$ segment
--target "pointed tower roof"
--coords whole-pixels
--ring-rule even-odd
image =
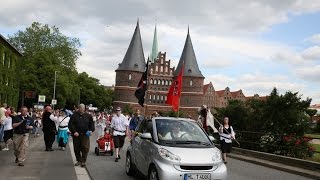
[[[151,54],[151,58],[150,56],[151,63],[155,63],[153,62],[157,59],[158,55],[158,51],[159,53],[158,48],[157,33],[157,29],[155,24],[155,27],[153,41]]]
[[[138,19],[137,24],[134,33],[129,46],[122,62],[116,71],[121,70],[128,70],[133,71],[144,72],[145,66],[146,65],[145,60],[143,49],[140,32],[139,24],[139,20]]]
[[[196,77],[200,77],[204,78],[198,66],[196,57],[194,51],[189,31],[189,26],[188,28],[188,32],[183,50],[181,57],[176,70],[174,73],[174,76],[177,76],[180,71],[181,68],[184,61],[185,66],[184,67],[184,71],[183,76]]]

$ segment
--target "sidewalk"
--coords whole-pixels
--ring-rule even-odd
[[[34,180],[40,180],[44,179],[49,180],[76,180],[77,178],[69,146],[68,145],[66,151],[62,151],[57,148],[57,143],[55,142],[53,147],[55,151],[51,152],[47,152],[44,145],[43,134],[36,138],[30,135],[29,140],[29,146],[27,154],[27,158],[24,167],[19,167],[14,161],[15,159],[12,148],[12,144],[9,151],[0,151],[0,180],[19,180],[23,179]]]

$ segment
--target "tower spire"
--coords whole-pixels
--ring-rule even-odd
[[[158,51],[159,53],[158,48],[158,43],[157,36],[157,32],[156,23],[155,25],[154,34],[152,48],[151,55],[150,59],[151,63],[155,63],[153,62],[157,59],[158,55]]]
[[[195,54],[192,43],[189,30],[189,25],[188,27],[188,31],[184,47],[176,70],[174,73],[175,76],[177,76],[183,66],[182,66],[184,63],[184,71],[183,76],[195,77],[199,77],[203,78],[204,77],[201,72],[198,66],[197,60]]]
[[[116,71],[121,70],[126,70],[133,71],[144,72],[145,64],[145,60],[142,43],[141,38],[139,23],[139,18],[137,21],[137,24],[133,35],[129,46],[122,62]]]

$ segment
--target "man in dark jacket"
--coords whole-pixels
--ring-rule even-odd
[[[49,105],[45,105],[44,110],[45,108],[44,114],[43,112],[42,122],[44,135],[44,139],[46,148],[46,151],[53,151],[52,146],[55,140],[56,131],[56,126],[54,122],[54,121],[51,120],[50,117],[52,110],[51,106]]]
[[[73,114],[70,119],[69,124],[68,126],[70,131],[73,138],[73,142],[74,150],[77,162],[74,166],[79,166],[80,164],[82,168],[86,166],[85,162],[86,162],[87,157],[90,147],[90,137],[95,128],[93,119],[91,115],[85,112],[85,105],[80,103],[78,111]]]

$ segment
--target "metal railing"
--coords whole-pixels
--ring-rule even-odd
[[[258,151],[288,156],[292,157],[303,158],[311,157],[316,155],[320,153],[316,148],[311,148],[313,147],[311,141],[315,139],[320,141],[320,138],[315,138],[308,136],[296,136],[293,134],[288,135],[286,134],[277,134],[258,132],[246,131],[242,131],[236,130],[236,139],[240,142],[241,146],[240,148],[248,149]],[[236,147],[238,146],[236,143],[232,144]]]

